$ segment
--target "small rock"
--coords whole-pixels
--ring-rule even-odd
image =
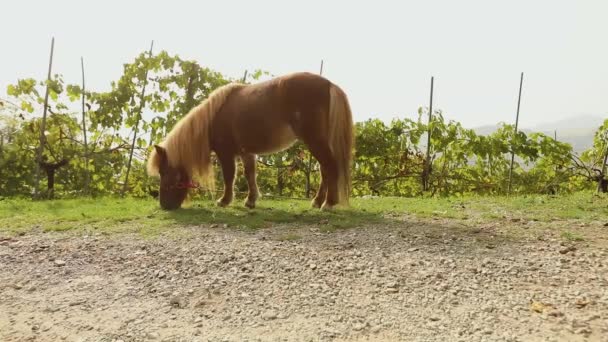
[[[263,319],[268,320],[272,320],[276,319],[278,315],[276,311],[272,310],[267,310],[262,316]]]
[[[381,328],[381,326],[377,325],[373,327],[369,330],[373,333],[377,333],[380,332]]]
[[[69,303],[69,306],[76,306],[86,303],[86,301],[84,300],[74,300]]]
[[[61,309],[58,307],[48,307],[44,309],[43,312],[48,312],[52,313],[57,312]]]
[[[55,265],[59,267],[65,266],[66,262],[62,260],[58,259],[57,258],[54,262]]]
[[[183,308],[186,306],[186,302],[185,301],[182,297],[178,296],[175,296],[170,299],[170,303],[171,305],[179,308]]]
[[[414,252],[419,250],[419,248],[414,247],[409,249],[408,248],[408,252]]]
[[[387,288],[397,288],[398,286],[397,282],[391,281],[393,282],[389,282],[387,285]]]
[[[585,328],[578,329],[576,332],[577,334],[588,335],[592,333],[590,329],[585,327]]]
[[[567,254],[567,253],[576,251],[576,248],[573,246],[570,246],[563,248],[559,250],[559,253],[562,254]]]
[[[161,279],[165,278],[166,276],[165,272],[161,271],[158,273],[158,278]]]
[[[361,323],[358,323],[354,325],[353,328],[356,331],[360,331],[364,329],[365,328],[365,324]]]
[[[440,319],[440,318],[436,316],[432,316],[429,318],[431,322],[432,320],[433,322],[441,320]]]
[[[151,332],[146,335],[146,336],[149,340],[150,339],[154,340],[159,338],[160,337],[159,333],[155,332]]]
[[[315,270],[317,267],[317,265],[313,263],[309,265],[309,268],[313,270]]]

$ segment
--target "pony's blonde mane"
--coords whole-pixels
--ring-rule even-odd
[[[198,105],[190,110],[188,114],[179,120],[160,145],[166,150],[169,164],[173,167],[182,167],[190,173],[191,177],[198,179],[206,185],[213,186],[214,182],[209,135],[209,129],[215,115],[220,109],[229,95],[233,90],[245,86],[238,83],[231,83],[215,90],[203,101]],[[158,176],[159,172],[160,160],[156,150],[152,150],[147,165],[147,171],[150,176]]]

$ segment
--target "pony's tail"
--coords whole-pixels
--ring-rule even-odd
[[[348,205],[351,185],[351,165],[353,154],[354,139],[353,122],[350,105],[347,97],[343,90],[335,84],[330,84],[329,121],[329,127],[330,147],[337,164],[338,182],[338,202]]]

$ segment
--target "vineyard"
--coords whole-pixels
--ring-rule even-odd
[[[249,341],[253,340],[388,341],[606,341],[608,308],[606,260],[607,198],[607,193],[608,118],[597,128],[591,148],[576,154],[571,145],[544,134],[519,132],[517,125],[501,124],[495,132],[484,135],[446,118],[443,111],[421,106],[412,120],[406,114],[388,123],[374,118],[357,123],[350,207],[333,211],[311,209],[309,199],[319,186],[319,166],[301,142],[282,152],[258,157],[258,182],[263,198],[253,211],[242,206],[217,207],[213,189],[197,189],[179,211],[159,210],[158,179],[146,176],[145,164],[155,144],[162,140],[183,115],[219,87],[231,82],[254,83],[273,76],[264,70],[246,74],[237,80],[165,51],[153,55],[150,50],[124,65],[122,76],[105,92],[86,89],[84,62],[82,83],[65,82],[61,74],[49,74],[48,80],[17,79],[0,98],[0,266],[0,340],[131,341]],[[237,177],[236,190],[239,197],[249,190],[244,177]],[[222,189],[222,171],[215,162],[217,188]]]
[[[5,196],[33,196],[70,198],[82,196],[128,195],[138,197],[153,195],[158,184],[145,174],[144,165],[152,146],[163,138],[181,117],[218,87],[231,82],[255,82],[271,75],[267,72],[256,71],[237,81],[199,64],[162,51],[158,54],[142,53],[130,63],[124,65],[122,77],[112,82],[110,91],[98,92],[84,88],[84,68],[82,84],[66,83],[61,74],[51,74],[48,80],[20,79],[8,87],[6,95],[0,98],[0,195]],[[606,161],[608,157],[608,119],[597,130],[592,147],[580,154],[575,153],[570,145],[540,133],[526,134],[516,130],[514,125],[503,124],[492,134],[480,135],[456,122],[445,119],[441,110],[434,110],[430,122],[428,107],[420,107],[416,119],[396,119],[389,123],[374,119],[356,123],[356,146],[352,188],[353,196],[389,196],[412,197],[423,195],[442,196],[471,194],[492,195],[509,193],[510,155],[515,157],[511,192],[517,194],[546,194],[569,193],[592,189],[606,192]],[[304,145],[299,142],[284,152],[258,157],[260,189],[264,195],[309,198],[319,184],[318,166]],[[246,191],[247,185],[243,177],[238,177],[236,191]],[[201,191],[193,196],[216,196],[206,191]],[[43,121],[41,115],[45,102],[48,114]],[[222,173],[216,167],[218,183]]]

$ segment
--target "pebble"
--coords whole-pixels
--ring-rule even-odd
[[[277,318],[278,317],[278,313],[276,311],[272,310],[269,310],[265,312],[264,313],[262,316],[263,319],[268,320],[273,320]]]
[[[66,264],[66,262],[62,260],[58,259],[57,258],[54,262],[55,265],[61,267],[61,266],[65,266]]]
[[[186,305],[185,299],[179,296],[173,296],[170,300],[170,304],[179,308],[184,308]]]
[[[161,335],[157,332],[150,332],[145,336],[149,339],[150,339],[154,340],[159,338],[160,336]]]
[[[360,331],[364,329],[365,328],[365,324],[361,323],[358,323],[354,325],[353,328],[356,331]]]

